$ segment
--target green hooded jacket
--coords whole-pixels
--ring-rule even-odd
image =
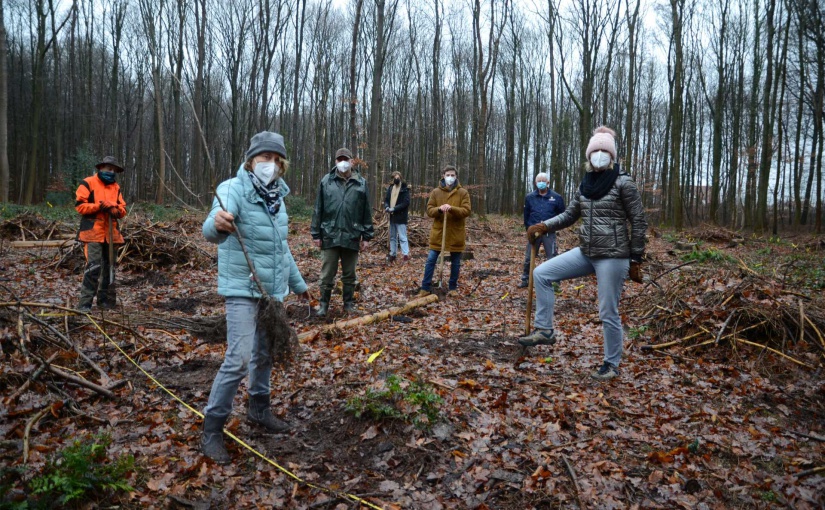
[[[311,235],[313,239],[322,241],[321,249],[340,247],[358,251],[362,240],[370,241],[374,236],[370,195],[366,180],[354,169],[350,178],[345,181],[334,168],[321,179],[314,208],[311,225]]]

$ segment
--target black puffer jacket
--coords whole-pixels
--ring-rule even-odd
[[[580,247],[584,255],[594,258],[641,258],[645,249],[647,222],[640,194],[633,179],[626,173],[620,173],[607,195],[598,200],[586,199],[578,189],[572,201],[563,213],[544,222],[552,233],[573,225],[580,217],[582,221],[579,229]],[[631,227],[628,232],[628,221]]]

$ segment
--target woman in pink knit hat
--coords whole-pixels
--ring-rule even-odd
[[[631,280],[642,281],[640,266],[644,253],[647,224],[640,194],[633,179],[621,170],[617,162],[615,131],[602,125],[594,131],[586,150],[585,175],[572,201],[562,214],[528,228],[528,238],[531,242],[538,237],[573,225],[578,219],[582,219],[579,231],[580,246],[545,262],[533,270],[536,293],[535,331],[518,340],[523,347],[555,344],[553,282],[595,274],[598,286],[599,314],[603,324],[604,354],[602,365],[590,375],[595,379],[608,380],[618,376],[623,346],[623,331],[618,306],[624,283],[629,271]]]

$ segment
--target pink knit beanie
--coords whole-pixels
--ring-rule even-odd
[[[595,128],[594,133],[589,142],[586,151],[586,158],[589,160],[591,153],[600,150],[607,152],[611,155],[613,161],[617,161],[617,154],[615,140],[616,132],[605,126]]]

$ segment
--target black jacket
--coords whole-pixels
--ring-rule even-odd
[[[390,222],[393,224],[408,224],[408,214],[410,203],[410,191],[405,182],[402,182],[394,210],[390,215]],[[390,207],[391,193],[394,185],[392,184],[386,189],[384,204],[384,208]]]

